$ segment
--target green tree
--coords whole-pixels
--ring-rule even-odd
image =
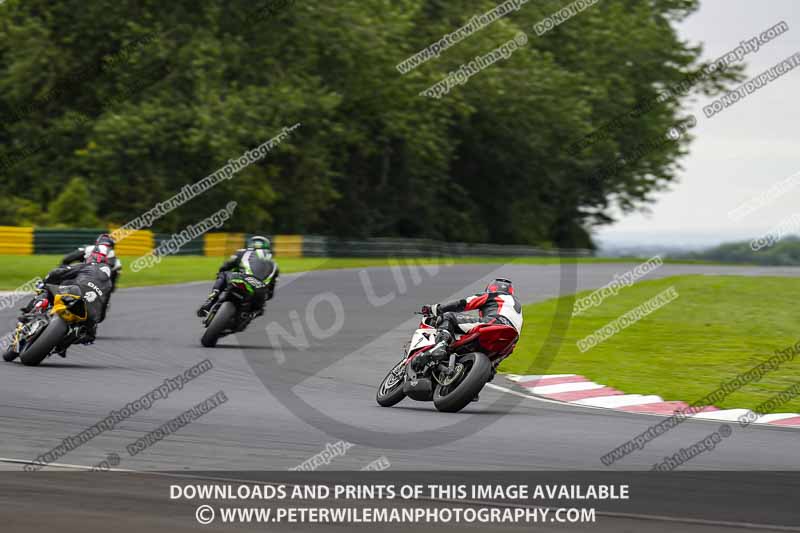
[[[99,223],[96,204],[86,180],[82,178],[76,177],[71,179],[64,189],[48,206],[47,219],[50,226],[82,227],[86,228],[97,227]]]
[[[46,221],[46,214],[42,212],[34,202],[20,197],[11,196],[4,198],[0,205],[0,225],[30,226],[40,224]]]
[[[154,229],[169,233],[197,221],[198,207],[240,202],[231,230],[272,233],[300,232],[344,236],[405,236],[563,246],[591,246],[590,227],[609,223],[616,207],[625,212],[647,205],[657,191],[671,184],[691,136],[631,158],[640,142],[657,138],[683,121],[681,96],[651,105],[662,90],[701,70],[700,48],[678,38],[675,23],[698,9],[699,0],[603,0],[540,37],[532,30],[535,24],[564,6],[563,0],[529,2],[410,72],[401,75],[394,66],[498,4],[495,0],[341,0],[334,2],[251,0],[90,0],[6,0],[0,12],[0,191],[46,207],[60,194],[70,176],[83,176],[92,184],[99,218],[122,225],[291,125],[302,123],[289,139],[262,160],[156,222]],[[485,55],[522,32],[528,34],[528,45],[478,73],[437,101],[418,94],[479,55]],[[649,109],[575,154],[566,148],[601,126],[643,104]],[[738,70],[729,68],[698,84],[695,89],[712,95],[738,77]],[[627,156],[632,162],[597,180],[602,170]]]

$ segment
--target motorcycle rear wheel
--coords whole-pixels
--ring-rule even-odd
[[[477,352],[465,355],[459,358],[458,363],[464,366],[464,375],[454,384],[443,385],[438,384],[434,391],[433,403],[438,410],[444,412],[458,412],[471,402],[482,389],[491,376],[492,364],[485,354]]]
[[[403,359],[392,368],[392,369],[382,381],[379,386],[376,396],[377,403],[383,407],[390,407],[402,401],[406,396],[403,390],[404,379],[401,373],[405,363],[405,359]],[[400,374],[399,378],[396,374]]]
[[[236,308],[232,302],[223,302],[217,311],[211,322],[207,327],[201,339],[201,344],[205,347],[215,347],[221,334],[228,326],[236,312]]]
[[[34,340],[26,345],[22,352],[19,354],[20,360],[25,366],[37,366],[42,362],[63,339],[69,329],[67,325],[59,316],[54,316],[41,334]]]

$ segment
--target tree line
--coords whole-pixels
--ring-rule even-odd
[[[198,221],[233,199],[240,206],[226,228],[230,231],[319,234],[350,237],[395,236],[572,247],[591,247],[590,228],[613,221],[611,213],[638,210],[672,182],[692,135],[639,150],[642,140],[660,139],[688,119],[681,111],[682,97],[660,98],[664,89],[698,77],[701,49],[678,38],[675,25],[698,8],[699,0],[603,0],[538,37],[533,26],[565,6],[561,0],[527,2],[403,75],[395,66],[498,4],[488,0],[340,0],[336,2],[163,0],[7,0],[0,8],[0,203],[0,224],[87,226],[126,223],[243,152],[275,136],[284,127],[301,122],[299,132],[261,161],[159,220],[153,230],[171,233]],[[492,64],[436,100],[419,93],[521,33],[528,33],[527,44],[508,58]],[[741,76],[732,66],[701,79],[693,90],[713,95]],[[590,143],[580,142],[596,130],[623,115],[623,122]]]

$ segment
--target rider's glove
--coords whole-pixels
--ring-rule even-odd
[[[45,284],[43,280],[39,280],[36,284],[35,286],[37,294],[42,292],[44,290],[45,286]]]
[[[423,306],[421,310],[422,314],[429,316],[438,316],[438,311],[439,305],[437,304],[433,304],[435,305],[427,305]]]

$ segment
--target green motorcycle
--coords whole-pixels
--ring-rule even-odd
[[[221,293],[217,301],[203,320],[205,331],[201,338],[201,344],[205,347],[215,347],[220,337],[243,331],[247,328],[251,321],[262,314],[260,302],[262,302],[270,280],[263,281],[254,276],[243,274],[238,274],[230,279],[227,286]]]

